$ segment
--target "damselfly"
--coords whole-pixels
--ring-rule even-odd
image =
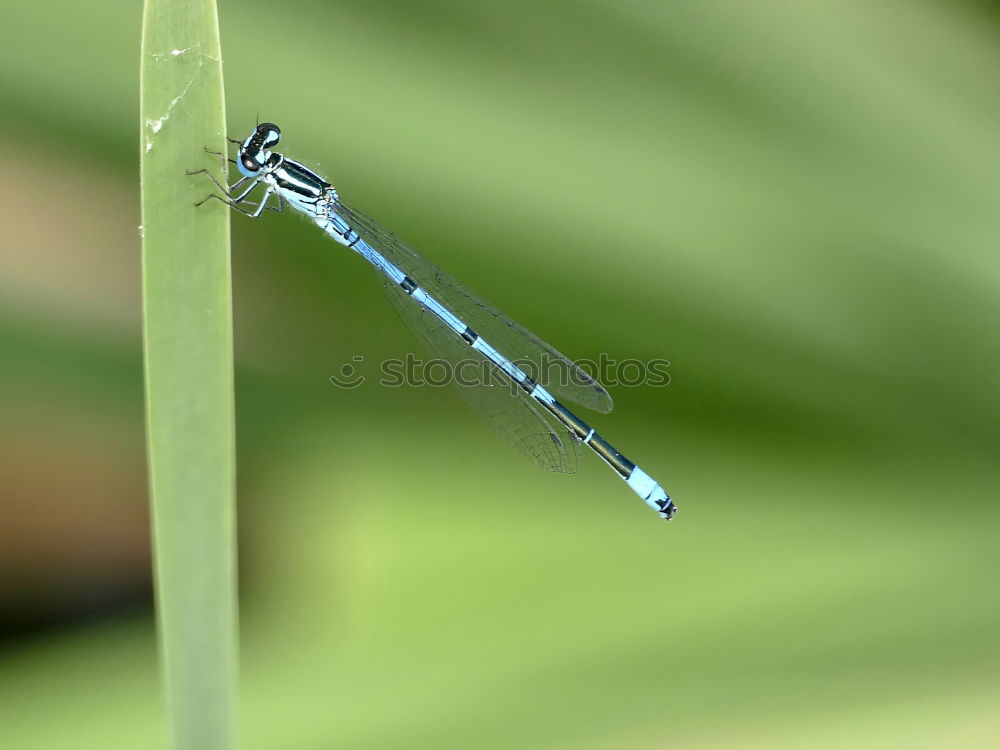
[[[660,517],[670,520],[676,507],[660,485],[557,400],[557,396],[600,412],[609,412],[613,406],[609,393],[587,372],[536,336],[472,294],[362,212],[343,202],[332,185],[302,164],[271,150],[279,143],[280,129],[272,123],[262,123],[242,142],[229,139],[239,145],[235,163],[243,176],[233,185],[222,185],[205,169],[188,174],[206,173],[226,195],[208,195],[201,203],[213,197],[256,219],[267,208],[282,212],[287,204],[307,215],[332,238],[364,258],[384,276],[389,297],[403,318],[435,353],[453,364],[471,356],[489,363],[511,387],[497,387],[488,383],[460,388],[467,399],[482,411],[497,432],[520,453],[548,471],[575,472],[581,444],[596,452]],[[529,364],[538,366],[548,375],[543,385],[528,376]],[[259,186],[261,190],[255,199],[250,196]],[[278,206],[270,205],[273,196]]]

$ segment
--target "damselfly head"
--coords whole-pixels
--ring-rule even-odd
[[[254,130],[239,149],[239,160],[238,167],[245,176],[254,176],[270,162],[270,156],[269,149],[275,146],[280,140],[280,129],[274,123],[261,123],[256,126]]]

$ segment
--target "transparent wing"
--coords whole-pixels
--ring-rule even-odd
[[[460,392],[474,410],[481,414],[498,435],[521,455],[542,468],[556,472],[575,473],[579,460],[580,444],[574,435],[536,406],[535,402],[486,359],[476,354],[436,317],[408,296],[398,285],[385,281],[385,288],[390,300],[402,318],[433,355],[449,363],[452,373],[460,373],[467,385],[457,384]]]
[[[458,282],[443,272],[364,213],[340,202],[340,212],[363,239],[401,269],[422,288],[450,309],[497,350],[520,366],[529,376],[559,398],[605,414],[614,407],[610,394],[596,379],[553,347],[487,303],[479,299]]]

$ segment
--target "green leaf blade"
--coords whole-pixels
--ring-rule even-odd
[[[193,204],[213,190],[206,176],[187,177],[184,171],[206,168],[221,176],[220,159],[204,152],[205,148],[225,152],[225,119],[219,35],[215,3],[211,0],[146,0],[143,26],[140,141],[143,243],[143,296],[147,426],[158,620],[168,711],[174,747],[186,750],[224,750],[235,746],[237,627],[235,515],[235,447],[231,285],[228,208],[213,200],[198,208]]]

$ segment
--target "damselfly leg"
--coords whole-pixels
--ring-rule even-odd
[[[261,199],[252,201],[248,199],[249,194],[261,183],[247,176],[242,177],[232,185],[227,185],[215,177],[209,169],[201,169],[197,170],[188,170],[184,172],[189,176],[205,174],[211,181],[225,196],[214,193],[209,194],[194,204],[199,207],[211,199],[215,199],[253,218],[259,217],[264,210],[270,210],[281,213],[285,210],[286,204],[282,196],[269,186],[265,190]],[[248,180],[252,180],[250,185],[239,195],[234,195],[235,190]],[[277,207],[266,205],[273,194],[279,203]],[[253,210],[248,209],[245,204],[256,206]],[[206,152],[212,154],[220,153],[209,151],[206,147]]]

